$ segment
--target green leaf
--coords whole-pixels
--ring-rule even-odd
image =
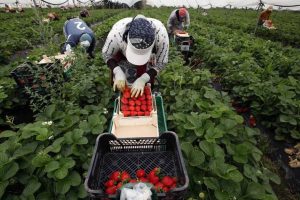
[[[216,97],[216,91],[213,90],[206,87],[205,86],[206,90],[206,93],[205,91],[204,97],[210,99],[215,99]]]
[[[290,116],[281,114],[279,117],[280,122],[288,123],[295,126],[297,125],[297,122],[295,118]]]
[[[190,153],[193,149],[193,147],[191,143],[189,142],[185,142],[181,143],[181,146],[182,150],[186,156],[187,157],[189,157]]]
[[[54,112],[56,108],[56,105],[54,104],[50,105],[45,109],[45,113],[44,111],[46,117],[50,119],[51,119]]]
[[[78,172],[74,171],[73,170],[67,178],[71,186],[76,186],[80,185],[81,181],[81,178]]]
[[[295,139],[300,139],[300,132],[296,130],[292,130],[290,131],[291,133],[291,137]]]
[[[244,175],[249,178],[253,180],[251,181],[257,182],[258,180],[256,176],[256,169],[250,165],[249,164],[245,164],[244,167]]]
[[[226,192],[218,190],[215,190],[214,194],[217,200],[231,200],[230,196],[229,196]]]
[[[224,131],[218,128],[210,127],[209,127],[207,131],[206,132],[205,137],[207,141],[211,142],[215,141],[215,139],[223,137]]]
[[[0,167],[6,164],[7,164],[7,163],[9,160],[8,155],[4,152],[0,152]]]
[[[8,186],[9,182],[7,180],[5,181],[0,182],[0,199],[1,199],[5,191],[7,186]]]
[[[36,200],[45,200],[54,199],[53,194],[52,196],[51,192],[42,192],[43,193],[39,193],[37,196]]]
[[[41,183],[37,181],[37,180],[33,178],[34,179],[32,179],[27,183],[25,188],[24,189],[22,194],[25,196],[33,195],[40,187],[41,185]]]
[[[208,156],[216,158],[223,160],[224,160],[225,154],[222,148],[217,144],[208,142],[208,141],[203,140],[202,142],[201,140],[199,147],[200,145],[200,147]]]
[[[243,180],[243,176],[238,170],[234,170],[230,172],[229,172],[228,176],[232,181],[237,182],[241,182]]]
[[[202,164],[205,160],[205,157],[202,151],[193,149],[190,154],[189,157],[189,164],[192,166],[198,166]]]
[[[212,177],[205,177],[203,178],[204,180],[204,184],[210,189],[215,190],[219,190],[220,188],[220,187],[219,183],[217,179]]]
[[[63,167],[59,168],[59,169],[54,172],[56,173],[54,173],[56,178],[58,179],[62,179],[66,177],[68,174],[68,169]]]
[[[205,158],[205,157],[202,151],[198,150],[193,147],[191,143],[187,142],[183,142],[181,145],[181,147],[188,160],[189,164],[192,166],[198,166],[202,164],[204,162]]]
[[[30,153],[33,153],[35,150],[38,144],[37,142],[30,142],[32,143],[28,143],[23,146],[22,146],[15,151],[13,155],[14,160],[15,159],[22,156],[26,155]]]
[[[227,130],[230,130],[234,128],[238,123],[234,120],[230,119],[223,118],[222,117],[221,122],[225,127]]]
[[[262,199],[263,196],[265,192],[263,186],[257,183],[251,182],[248,185],[247,190],[247,194],[246,192],[247,197],[254,199]]]
[[[17,173],[19,169],[19,165],[15,162],[12,162],[7,164],[2,167],[0,167],[0,180],[5,181],[3,180],[7,180],[12,177]]]
[[[71,185],[70,184],[67,180],[63,179],[64,180],[58,180],[55,184],[56,191],[60,194],[64,194],[63,195],[67,193],[70,189]]]
[[[0,138],[7,138],[12,136],[16,136],[19,134],[15,132],[10,130],[7,130],[0,133]]]
[[[32,160],[32,164],[36,167],[42,167],[44,166],[51,161],[51,157],[47,154],[43,152],[39,152]]]
[[[82,144],[80,145],[84,144],[88,144],[88,139],[85,137],[83,137],[77,141],[77,144]]]
[[[78,189],[78,197],[81,198],[86,198],[87,197],[87,193],[84,187],[84,184],[81,184]]]
[[[72,168],[74,165],[75,167],[75,161],[71,158],[61,158],[60,161],[61,166],[62,166],[67,169]]]
[[[100,124],[100,120],[99,115],[95,114],[93,114],[88,117],[88,122],[91,127],[93,127],[97,125],[99,122]]]
[[[51,172],[59,168],[60,165],[59,162],[55,161],[52,161],[48,163],[45,167],[45,171],[47,172]]]

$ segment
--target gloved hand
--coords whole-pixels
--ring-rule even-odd
[[[143,94],[144,90],[144,87],[146,83],[150,80],[150,76],[146,73],[145,73],[135,81],[132,86],[131,93],[131,97],[138,97],[138,96]]]
[[[114,82],[113,89],[115,92],[116,86],[118,90],[123,91],[125,89],[126,77],[126,76],[121,68],[122,67],[116,66],[118,67],[115,67],[113,71],[114,77]]]
[[[66,48],[65,54],[69,54],[72,53],[72,50],[70,45],[68,44],[67,43]]]

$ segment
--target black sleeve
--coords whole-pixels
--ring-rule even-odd
[[[157,71],[154,69],[153,68],[149,69],[146,73],[151,77],[149,78],[154,79],[157,74]]]
[[[108,60],[107,63],[108,67],[112,70],[116,67],[118,66],[118,64],[116,60],[112,58]]]

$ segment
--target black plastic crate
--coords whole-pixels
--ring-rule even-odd
[[[23,88],[24,87],[32,87],[30,88],[36,87],[34,88],[40,87],[41,81],[42,83],[45,78],[46,80],[47,73],[51,72],[51,71],[56,73],[58,72],[54,71],[57,64],[57,62],[46,64],[37,65],[30,62],[25,62],[20,65],[14,69],[11,73],[11,75],[15,80],[19,87]]]
[[[163,175],[175,176],[179,179],[176,188],[167,193],[157,193],[157,199],[184,199],[189,182],[178,139],[176,133],[167,131],[158,138],[139,138],[117,139],[113,134],[103,134],[98,136],[89,170],[85,182],[85,188],[91,198],[96,199],[117,199],[117,195],[106,195],[104,189],[104,183],[106,182],[113,171],[127,171],[133,178],[137,169],[143,168],[148,174],[154,167],[159,167]]]

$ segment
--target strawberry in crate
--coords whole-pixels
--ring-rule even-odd
[[[131,94],[131,89],[127,87],[124,90],[121,96],[121,100],[120,103],[121,107],[121,111],[124,115],[124,117],[135,116],[150,116],[150,114],[153,109],[152,97],[151,93],[151,89],[149,86],[145,86],[143,91],[140,96],[134,98]]]

